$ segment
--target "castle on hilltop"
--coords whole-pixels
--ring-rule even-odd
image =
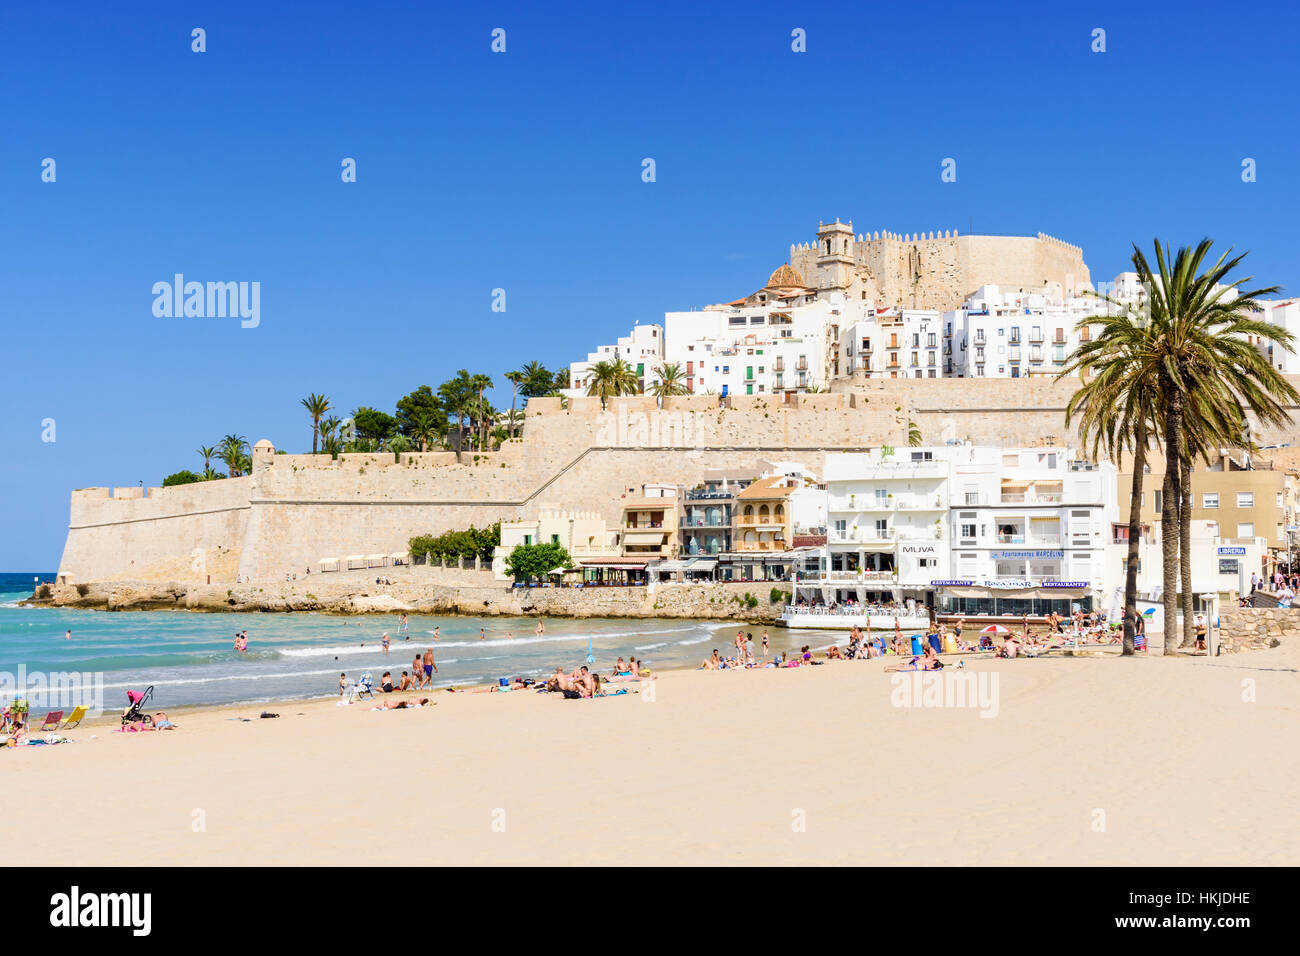
[[[1042,233],[1032,237],[977,235],[959,236],[956,231],[903,234],[880,232],[855,235],[852,222],[837,221],[819,224],[815,241],[790,245],[789,264],[802,281],[823,295],[840,291],[848,298],[910,309],[955,310],[981,286],[994,285],[1007,289],[1042,292],[1050,299],[1068,299],[1092,286],[1081,248]]]

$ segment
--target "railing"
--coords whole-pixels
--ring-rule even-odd
[[[1030,543],[1037,545],[1060,545],[1062,541],[1060,534],[1056,535],[1034,534]]]
[[[680,527],[684,529],[701,528],[727,528],[731,526],[731,522],[721,517],[716,519],[706,518],[700,518],[682,517],[680,521]]]
[[[768,517],[756,516],[740,516],[736,522],[738,525],[750,527],[757,526],[762,526],[783,527],[785,523],[785,516],[772,516]]]
[[[1011,534],[999,533],[996,538],[1000,544],[1024,544],[1026,539],[1024,534]]]
[[[873,582],[892,581],[895,576],[893,571],[885,570],[855,570],[847,571],[842,570],[824,572],[822,579],[833,582]]]
[[[1000,504],[1053,504],[1060,503],[1064,496],[1060,493],[1039,493],[1035,494],[1019,493],[1009,493],[1003,492],[1000,496]]]

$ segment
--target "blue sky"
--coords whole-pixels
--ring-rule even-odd
[[[497,377],[496,405],[510,403],[501,373],[534,358],[554,368],[662,313],[748,294],[824,219],[852,219],[857,230],[1052,234],[1082,246],[1095,281],[1125,269],[1131,241],[1191,243],[1206,235],[1251,252],[1251,271],[1261,279],[1300,291],[1294,49],[1297,15],[1282,4],[1005,3],[1001,5],[685,3],[624,5],[368,3],[233,3],[7,3],[0,7],[0,316],[3,340],[0,570],[54,570],[61,552],[72,487],[155,484],[174,470],[202,465],[192,450],[231,431],[298,452],[311,442],[301,396],[323,391],[344,411],[363,403],[386,408],[421,383],[435,386],[463,366]],[[195,280],[261,282],[261,326],[242,330],[237,320],[155,318],[151,286],[178,271]],[[957,159],[957,183],[939,181],[942,158]],[[340,182],[342,158],[356,158],[358,182]],[[207,53],[190,51],[192,28],[207,30]],[[1241,182],[1242,158],[1257,160],[1258,182]],[[507,53],[489,51],[494,27],[506,29]],[[641,182],[642,158],[656,159],[657,183]],[[507,312],[491,312],[491,289],[506,289]],[[57,160],[57,183],[41,182],[43,158]],[[1107,52],[1091,53],[1091,31],[1105,28]],[[792,29],[806,30],[807,53],[791,52]],[[56,420],[56,442],[40,441],[44,418]]]

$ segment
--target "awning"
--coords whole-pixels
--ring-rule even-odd
[[[975,599],[987,598],[1064,600],[1091,596],[1091,592],[1086,588],[1047,588],[1043,587],[1011,588],[976,586],[947,586],[940,588],[946,593],[955,597]]]
[[[627,562],[621,563],[603,562],[589,563],[584,562],[581,566],[585,569],[639,570],[643,570],[647,567],[645,562]]]
[[[701,558],[691,560],[688,564],[687,571],[710,571],[715,569],[719,562],[715,559],[710,559]]]
[[[666,533],[663,531],[654,531],[652,532],[625,532],[623,536],[623,545],[630,545],[643,546],[650,545],[663,545]]]
[[[667,571],[679,571],[687,568],[689,562],[681,560],[666,560],[655,564],[649,569],[662,572]]]

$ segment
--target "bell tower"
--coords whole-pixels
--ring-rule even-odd
[[[816,281],[818,290],[844,290],[851,284],[856,263],[854,252],[854,236],[852,223],[843,224],[838,219],[832,224],[819,223],[817,238],[818,246],[816,260],[817,274]]]

